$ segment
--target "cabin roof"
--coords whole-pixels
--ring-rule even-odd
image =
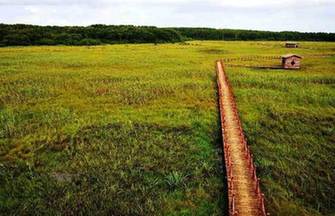
[[[298,42],[295,42],[290,41],[286,42],[286,44],[298,44]]]
[[[295,54],[288,54],[280,56],[285,59],[292,57],[294,57],[303,58],[299,55]]]

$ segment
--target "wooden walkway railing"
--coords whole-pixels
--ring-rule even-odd
[[[224,157],[228,183],[229,214],[232,216],[263,216],[267,215],[265,209],[264,200],[264,196],[261,192],[259,184],[259,180],[256,175],[256,168],[253,162],[253,158],[242,129],[240,120],[237,112],[236,105],[233,93],[225,72],[223,61],[217,61],[216,64],[218,89],[219,93],[219,101],[221,124],[223,139]]]

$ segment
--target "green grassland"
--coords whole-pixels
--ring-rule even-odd
[[[254,154],[269,210],[272,215],[335,215],[335,88],[335,43],[301,43],[301,48],[292,50],[283,48],[282,42],[209,42],[193,41],[179,44],[112,45],[89,47],[75,47],[53,46],[0,48],[0,214],[13,215],[215,215],[226,214],[226,193],[222,159],[214,61],[219,58],[254,57],[256,60],[233,60],[238,65],[275,65],[280,63],[279,59],[265,60],[254,56],[274,56],[294,52],[303,55],[303,68],[298,71],[259,69],[248,67],[226,67],[227,72],[233,86],[245,132]]]

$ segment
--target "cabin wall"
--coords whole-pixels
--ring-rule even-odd
[[[286,46],[285,44],[286,48],[296,48],[299,46],[296,44],[286,44]]]
[[[282,64],[283,68],[288,69],[299,69],[301,64],[301,59],[297,57],[294,56],[286,59],[284,59],[282,60]],[[291,63],[294,61],[294,64]]]

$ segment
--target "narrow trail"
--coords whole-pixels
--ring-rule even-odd
[[[222,61],[217,61],[216,64],[219,95],[219,99],[221,122],[222,132],[224,143],[224,155],[227,174],[228,184],[229,208],[229,214],[232,216],[262,216],[267,215],[264,206],[264,195],[261,193],[259,185],[259,180],[256,176],[256,170],[253,161],[253,159],[248,146],[241,127],[241,123],[237,112],[236,105],[232,90],[225,73],[224,69],[224,65]]]

